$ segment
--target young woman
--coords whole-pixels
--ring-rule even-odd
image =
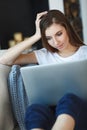
[[[67,62],[82,60],[87,59],[87,47],[80,39],[66,18],[63,13],[57,10],[49,10],[51,11],[47,11],[37,14],[36,23],[36,33],[27,40],[22,42],[11,48],[7,50],[7,51],[0,59],[0,63],[5,65],[22,64],[37,63],[41,65],[42,64],[62,63]],[[34,104],[30,106],[27,110],[25,118],[26,129],[29,130],[31,129],[36,130],[64,130],[86,130],[87,128],[86,121],[87,117],[86,106],[87,106],[85,102],[75,95],[71,94],[67,94],[61,99],[57,105],[55,110],[49,106],[48,107],[44,105],[38,104]],[[22,54],[23,51],[31,46],[37,42],[41,37],[42,39],[43,45],[43,49],[37,50],[27,54]]]
[[[54,63],[67,62],[79,60],[87,58],[87,54],[86,51],[87,48],[77,35],[70,24],[67,20],[65,16],[60,11],[56,10],[52,10],[47,12],[47,11],[37,14],[36,25],[36,33],[27,40],[26,40],[7,50],[7,51],[0,59],[0,63],[3,64],[7,65],[20,64],[36,63],[41,64],[47,64]],[[37,42],[41,37],[42,39],[44,48],[40,50],[38,50],[28,54],[21,54],[24,50],[30,47]],[[40,24],[40,29],[39,26],[39,22]]]

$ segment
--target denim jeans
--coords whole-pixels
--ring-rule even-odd
[[[75,122],[75,130],[87,130],[87,103],[81,99],[77,96],[73,94],[69,93],[70,94],[67,94],[63,96],[55,107],[51,107],[44,104],[43,105],[41,104],[33,104],[27,108],[26,114],[25,117],[25,125],[27,130],[29,130],[35,128],[41,128],[47,130],[51,130],[52,127],[56,119],[59,115],[64,113],[68,114],[74,118]]]

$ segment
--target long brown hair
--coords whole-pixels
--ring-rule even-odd
[[[65,27],[66,30],[69,37],[69,39],[70,43],[74,46],[79,47],[83,45],[84,45],[84,44],[73,28],[70,23],[67,19],[66,17],[61,11],[57,10],[49,10],[51,11],[47,11],[49,12],[43,16],[42,16],[40,24],[41,33],[42,37],[43,46],[48,50],[52,52],[56,52],[57,51],[58,53],[58,50],[54,48],[49,45],[46,39],[45,33],[46,29],[52,25],[54,23],[62,25],[64,27]]]

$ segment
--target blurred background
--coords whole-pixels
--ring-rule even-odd
[[[21,41],[28,38],[35,33],[35,21],[36,15],[39,11],[40,12],[51,9],[58,9],[62,11],[66,16],[69,20],[72,25],[75,29],[82,40],[86,43],[87,43],[87,38],[86,33],[87,35],[87,30],[86,26],[87,20],[86,10],[87,0],[0,0],[0,49],[6,49],[13,46]],[[38,44],[36,44],[31,48],[34,49],[39,49],[42,47],[41,42],[42,41],[38,41]]]

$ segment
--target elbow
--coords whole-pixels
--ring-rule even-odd
[[[12,63],[11,63],[6,60],[2,58],[0,58],[0,63],[1,65],[12,66]]]

